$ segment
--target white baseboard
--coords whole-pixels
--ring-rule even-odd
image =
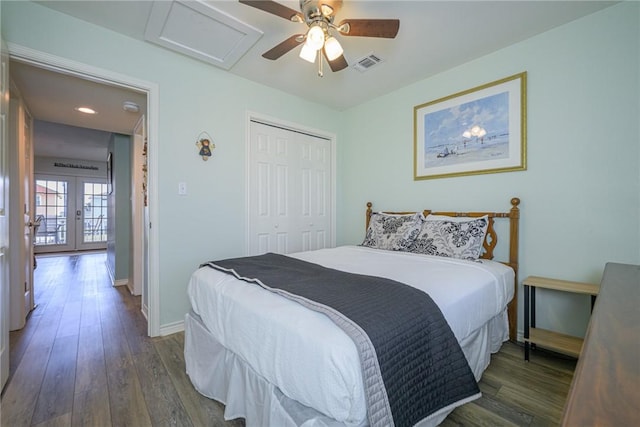
[[[131,295],[135,296],[139,296],[142,294],[140,293],[135,293],[134,290],[131,285],[131,282],[128,281],[127,284],[127,286],[131,294]]]
[[[111,280],[112,284],[112,286],[116,287],[117,286],[128,286],[129,280],[127,279],[121,279],[115,280],[115,276],[114,271],[112,271],[111,267],[108,262],[105,262],[106,268],[107,266],[107,271]]]
[[[143,304],[142,303],[141,310],[141,311],[143,315],[147,321],[148,323],[148,309],[147,305]]]
[[[124,286],[128,285],[128,279],[119,279],[114,281],[114,286]]]
[[[105,261],[105,265],[113,287],[114,285],[115,287],[115,278],[114,273],[111,268],[111,267],[107,261]]]
[[[184,320],[174,322],[160,327],[160,336],[165,336],[184,331]]]

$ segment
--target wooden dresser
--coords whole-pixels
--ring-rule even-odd
[[[640,266],[623,264],[607,263],[602,280],[598,297],[587,330],[581,355],[578,362],[565,407],[562,422],[562,426],[625,426],[640,425]]]

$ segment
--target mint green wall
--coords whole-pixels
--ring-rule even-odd
[[[182,320],[189,307],[186,295],[186,286],[190,275],[201,262],[216,258],[243,255],[245,248],[245,157],[246,132],[245,123],[248,110],[335,134],[338,113],[325,107],[234,76],[222,70],[145,42],[135,40],[56,12],[32,2],[2,2],[2,31],[8,42],[155,83],[159,85],[160,105],[159,109],[158,198],[159,224],[153,224],[159,232],[160,324],[168,325]],[[203,162],[194,143],[202,130],[211,134],[217,147],[212,158]],[[182,197],[177,194],[179,181],[187,184],[188,194]]]
[[[521,197],[520,258],[520,281],[530,274],[599,283],[605,263],[609,261],[640,264],[640,106],[640,3],[626,2],[514,45],[354,108],[345,113],[338,152],[340,195],[338,206],[338,244],[359,243],[363,236],[363,209],[370,199],[378,209],[453,209],[508,210],[511,196]],[[528,171],[418,181],[413,181],[413,106],[512,75],[524,71],[528,72]],[[539,292],[538,325],[583,336],[589,313],[589,298]]]
[[[131,222],[131,152],[130,147],[132,138],[128,135],[112,134],[109,144],[109,150],[112,154],[113,193],[109,195],[109,212],[107,252],[107,263],[117,284],[125,284],[129,278],[129,261],[131,254],[130,248]]]

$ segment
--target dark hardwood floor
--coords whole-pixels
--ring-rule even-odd
[[[146,337],[146,321],[140,311],[140,297],[131,296],[126,287],[112,287],[105,266],[106,254],[100,253],[79,255],[39,257],[35,274],[36,308],[29,317],[26,327],[10,334],[11,357],[10,378],[2,394],[1,413],[2,426],[218,426],[243,426],[243,420],[224,421],[222,405],[202,396],[194,390],[185,372],[183,351],[184,333],[158,338]],[[484,397],[457,409],[444,421],[443,426],[541,426],[558,425],[576,361],[534,350],[529,363],[523,361],[522,348],[509,342],[495,355],[480,384]]]

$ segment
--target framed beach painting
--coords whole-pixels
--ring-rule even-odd
[[[414,107],[414,180],[420,180],[437,178],[522,170],[526,170],[526,71],[503,79],[423,104]]]

